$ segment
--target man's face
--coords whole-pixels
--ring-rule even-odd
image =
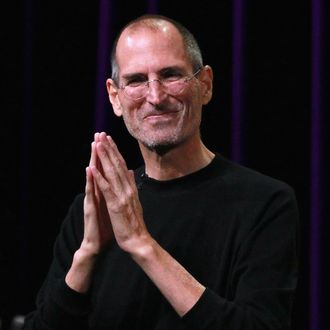
[[[199,128],[201,120],[202,105],[206,103],[204,94],[206,88],[200,80],[193,78],[187,84],[183,92],[179,95],[175,96],[165,93],[159,81],[154,81],[149,84],[149,90],[146,96],[138,100],[131,100],[121,89],[117,89],[108,82],[108,90],[115,112],[118,116],[122,115],[127,128],[131,135],[137,139],[139,143],[150,149],[169,148],[185,143],[189,139],[199,137]],[[132,31],[125,31],[119,40],[117,47],[117,58],[119,69],[119,85],[125,85],[133,79],[144,81],[163,78],[170,74],[181,76],[191,76],[193,72],[190,61],[185,53],[181,36],[172,26],[167,23],[159,31],[142,28]]]

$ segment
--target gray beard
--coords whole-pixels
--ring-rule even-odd
[[[123,119],[125,123],[127,129],[131,136],[144,146],[149,150],[156,153],[161,156],[178,147],[186,141],[189,137],[190,136],[185,136],[181,138],[178,138],[175,133],[171,138],[169,138],[159,142],[155,141],[145,141],[148,139],[144,139],[143,134],[143,132],[141,136],[141,130],[139,133],[139,130],[130,126],[126,120],[125,116],[123,116]],[[199,130],[199,126],[197,129]],[[191,134],[194,132],[190,132]]]
[[[164,155],[170,151],[178,146],[180,144],[172,143],[166,143],[160,144],[162,143],[156,144],[151,144],[143,143],[144,146],[151,151],[156,153],[161,156]]]
[[[147,141],[143,139],[144,138],[140,136],[140,133],[135,130],[125,121],[125,117],[124,116],[124,121],[126,125],[126,127],[131,136],[144,146],[149,150],[155,152],[159,155],[165,155],[166,153],[180,145],[183,141],[176,141],[176,139],[168,139],[164,141],[159,142],[155,141]]]

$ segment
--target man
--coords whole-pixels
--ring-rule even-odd
[[[110,101],[117,116],[122,116],[130,134],[137,139],[145,164],[134,172],[128,169],[112,138],[104,133],[96,133],[91,148],[90,163],[86,170],[86,193],[76,197],[68,213],[55,244],[53,261],[47,277],[38,295],[37,309],[26,317],[25,329],[220,329],[289,329],[291,308],[297,279],[296,235],[297,211],[294,193],[286,184],[230,162],[220,155],[207,149],[200,137],[201,108],[210,101],[212,94],[212,68],[203,64],[200,50],[193,36],[180,24],[162,16],[141,16],[124,27],[115,43],[112,58],[112,77],[106,83]]]

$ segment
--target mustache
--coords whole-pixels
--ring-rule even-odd
[[[164,112],[168,111],[172,111],[172,109],[170,109],[174,107],[170,107],[168,104],[157,104],[153,106],[154,110],[158,111],[162,111]]]
[[[158,105],[154,105],[150,108],[144,111],[143,110],[143,115],[142,115],[144,118],[149,116],[158,115],[162,113],[166,113],[177,112],[181,110],[181,107],[176,104],[177,105],[161,104],[156,104]]]

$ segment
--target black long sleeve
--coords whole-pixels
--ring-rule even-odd
[[[180,318],[150,280],[128,255],[115,244],[100,256],[90,291],[87,295],[78,294],[66,286],[64,278],[71,264],[73,255],[80,245],[83,229],[82,194],[76,198],[64,222],[54,247],[54,259],[46,280],[38,295],[36,310],[28,315],[25,329],[125,329],[161,330],[176,329],[215,330],[290,329],[291,311],[297,280],[297,259],[298,211],[294,191],[286,184],[235,164],[218,155],[211,164],[202,170],[182,178],[161,182],[145,177],[142,167],[136,171],[136,178],[147,228],[155,240],[179,262],[201,283],[207,288],[201,298],[187,314]]]

